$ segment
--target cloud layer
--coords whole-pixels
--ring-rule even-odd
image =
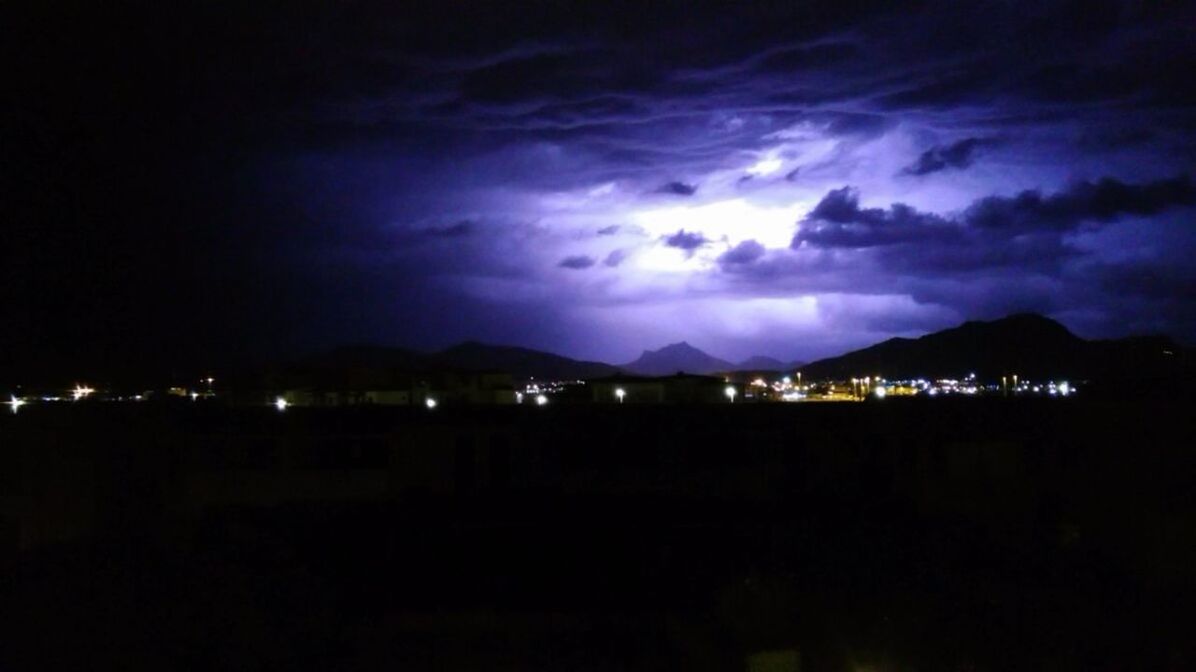
[[[205,352],[298,350],[364,340],[432,348],[465,338],[507,342],[616,361],[674,339],[705,343],[723,357],[813,358],[879,340],[1015,310],[1045,311],[1088,337],[1157,330],[1196,342],[1192,169],[1196,159],[1195,12],[1181,3],[1042,1],[1029,8],[933,0],[910,7],[879,2],[760,3],[731,9],[718,3],[507,4],[484,2],[304,5],[277,12],[265,6],[7,10],[9,61],[23,63],[10,87],[12,130],[5,135],[15,182],[5,262],[6,352],[41,352],[45,361],[87,349],[168,352],[178,330],[191,335],[169,358],[187,362]],[[120,27],[102,35],[89,28],[99,22]]]

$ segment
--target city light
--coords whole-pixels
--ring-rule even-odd
[[[538,394],[535,399],[538,406],[545,406],[548,402],[548,398],[543,394]]]
[[[284,397],[279,396],[275,399],[273,404],[278,411],[284,411],[288,408],[289,404]]]
[[[626,391],[622,388],[617,388],[614,393],[620,403],[623,403],[624,399],[626,395]]]
[[[96,391],[91,387],[77,384],[75,388],[72,391],[72,398],[76,401],[86,398]]]
[[[725,389],[725,395],[729,398],[731,403],[734,403],[736,392],[734,386],[727,386]]]
[[[8,403],[10,405],[12,413],[17,413],[18,409],[22,406],[26,404],[27,402],[13,395]]]
[[[886,388],[881,385],[877,385],[874,389],[874,394],[878,399],[882,399],[886,397],[887,393]]]
[[[435,409],[439,403],[433,398],[429,397],[425,399],[425,406],[429,409]]]

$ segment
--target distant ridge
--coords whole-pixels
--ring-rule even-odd
[[[1144,337],[1106,341],[1087,341],[1073,334],[1062,324],[1037,314],[1022,313],[991,321],[968,321],[959,326],[912,339],[895,338],[836,357],[816,361],[800,369],[810,379],[879,375],[890,378],[926,377],[961,377],[971,373],[992,380],[1008,373],[1030,378],[1115,378],[1160,375],[1179,366],[1179,349],[1166,337]]]
[[[674,374],[680,372],[695,374],[707,374],[731,370],[737,367],[730,362],[712,356],[683,341],[669,345],[654,351],[646,349],[639,358],[619,368],[640,375],[658,376]]]
[[[1056,378],[1125,380],[1166,377],[1190,365],[1191,353],[1164,336],[1145,336],[1113,340],[1085,340],[1073,334],[1064,325],[1040,315],[1025,313],[990,321],[973,321],[916,338],[894,338],[843,355],[806,364],[756,355],[737,364],[711,355],[683,341],[654,350],[645,350],[639,358],[622,366],[580,360],[527,348],[467,341],[436,352],[424,353],[402,348],[363,345],[339,348],[285,364],[282,371],[315,373],[357,370],[425,371],[442,370],[504,371],[517,379],[586,380],[624,372],[651,377],[676,374],[789,373],[800,370],[807,380],[873,375],[895,378],[922,377],[963,377],[972,372],[991,381],[1009,373],[1029,378]]]
[[[429,360],[446,368],[473,370],[500,370],[510,373],[517,378],[528,378],[566,380],[578,380],[612,375],[619,370],[606,363],[576,360],[563,356],[520,347],[489,345],[474,341],[467,341],[432,355]]]

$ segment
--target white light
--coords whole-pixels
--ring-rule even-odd
[[[522,392],[516,392],[515,394],[516,398],[516,402],[517,404],[521,404],[523,403],[524,395]]]
[[[546,405],[548,402],[548,397],[542,394],[536,395],[536,404],[540,406]]]
[[[289,404],[287,400],[283,397],[280,396],[275,399],[273,404],[278,411],[284,411],[288,408]]]
[[[1062,381],[1058,386],[1059,393],[1065,396],[1069,395],[1071,393],[1071,389],[1070,384],[1066,381]]]
[[[190,395],[191,400],[194,401],[198,399],[198,393],[194,391],[191,391],[189,397]]]
[[[435,409],[437,406],[437,401],[433,398],[429,397],[425,399],[425,404],[428,409]]]
[[[882,399],[886,397],[887,392],[885,387],[879,385],[874,388],[874,393],[876,397]]]
[[[623,403],[624,399],[626,395],[626,391],[622,388],[617,388],[614,392],[615,396],[617,397],[620,403]]]
[[[787,376],[782,379],[782,380],[785,385],[790,385],[791,383],[791,378]]]
[[[726,396],[730,399],[731,403],[734,403],[734,399],[736,395],[736,389],[732,386],[727,386],[724,391]]]
[[[13,413],[15,414],[21,406],[25,405],[27,402],[13,395],[8,403],[10,406]]]
[[[702,234],[707,240],[720,241],[724,238],[731,247],[751,238],[767,248],[787,249],[793,237],[793,223],[816,203],[795,202],[783,207],[767,207],[749,202],[744,199],[731,199],[693,206],[675,206],[639,211],[632,215],[633,221],[653,239],[674,234],[682,228],[688,232]],[[675,249],[658,246],[636,255],[630,262],[642,268],[667,272],[688,270],[695,266],[715,266],[715,258],[724,250],[712,246],[690,259]]]
[[[768,175],[775,172],[781,168],[783,163],[780,159],[774,158],[766,158],[747,168],[747,172],[752,175],[761,176]]]

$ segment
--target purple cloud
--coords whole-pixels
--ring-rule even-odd
[[[628,251],[624,249],[617,249],[610,252],[605,258],[603,262],[606,267],[617,267],[628,257]]]
[[[963,169],[972,165],[980,147],[993,143],[990,139],[968,138],[948,145],[932,147],[921,154],[916,162],[905,168],[902,172],[909,175],[921,176],[949,169]]]
[[[667,246],[676,248],[688,251],[692,251],[704,246],[709,242],[702,234],[693,232],[687,232],[683,229],[665,237],[664,241]]]
[[[676,181],[665,184],[656,189],[657,193],[669,194],[681,196],[693,196],[697,191],[697,186]]]
[[[576,255],[574,256],[569,256],[560,261],[558,266],[564,268],[576,270],[580,270],[590,268],[596,263],[594,258],[586,255]]]
[[[757,260],[765,254],[765,250],[764,246],[754,240],[747,240],[740,243],[720,256],[718,260],[721,265],[726,266],[749,264]]]

